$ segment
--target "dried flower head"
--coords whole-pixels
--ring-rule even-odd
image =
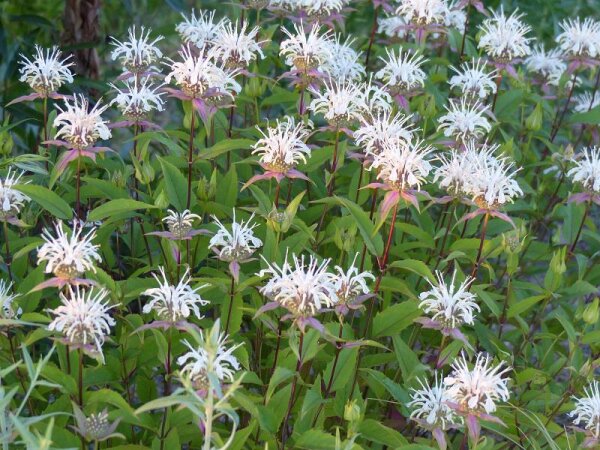
[[[19,80],[26,83],[37,93],[44,97],[56,92],[64,83],[73,83],[73,75],[69,67],[73,66],[74,62],[70,61],[71,56],[62,59],[62,52],[55,46],[50,49],[44,49],[37,45],[35,47],[36,56],[30,59],[21,54],[20,66],[19,71],[21,75]]]
[[[245,223],[243,220],[237,223],[234,209],[233,216],[233,220],[231,226],[231,231],[214,216],[211,216],[218,226],[218,230],[209,242],[209,248],[213,249],[220,259],[228,262],[235,261],[242,262],[248,260],[255,251],[263,245],[262,241],[254,235],[254,229],[259,225],[253,222],[254,214]]]
[[[532,39],[525,36],[531,30],[530,26],[523,23],[521,19],[525,16],[516,10],[508,17],[504,14],[503,6],[499,10],[492,12],[492,17],[485,19],[480,28],[482,34],[478,46],[486,52],[490,58],[499,63],[508,63],[517,58],[521,58],[530,54],[531,50],[529,44]]]
[[[563,31],[557,37],[557,41],[564,55],[571,57],[584,57],[594,59],[600,59],[600,21],[587,17],[582,21],[578,16],[576,19],[569,18],[559,23]]]
[[[177,241],[188,237],[191,230],[192,230],[194,221],[201,218],[196,214],[192,214],[189,210],[185,210],[181,213],[172,210],[168,210],[168,215],[161,220],[166,223],[170,232]]]
[[[455,412],[447,403],[451,400],[446,387],[443,383],[443,376],[434,371],[434,380],[432,384],[425,380],[419,379],[420,389],[412,389],[410,402],[406,406],[412,410],[410,418],[416,421],[422,428],[432,431],[436,429],[444,431],[452,426],[461,422],[461,418]]]
[[[96,232],[95,228],[91,228],[86,234],[83,234],[83,228],[76,221],[69,236],[65,231],[61,220],[54,224],[56,235],[54,237],[49,229],[45,229],[42,233],[42,238],[45,242],[38,250],[37,264],[46,261],[45,273],[52,273],[58,278],[70,280],[80,277],[84,272],[90,270],[96,272],[94,261],[101,262],[101,257],[98,251],[99,245],[93,244],[92,242],[96,236]]]
[[[128,39],[122,42],[112,37],[112,43],[115,47],[110,57],[114,60],[119,59],[125,70],[135,74],[145,73],[151,66],[162,58],[162,51],[155,45],[165,37],[159,36],[152,41],[150,37],[151,29],[146,29],[142,25],[139,36],[136,36],[136,27],[133,26],[128,29]]]
[[[452,67],[450,68],[457,74],[450,78],[449,83],[451,88],[458,88],[462,94],[472,99],[478,98],[483,99],[496,92],[497,88],[495,80],[497,74],[497,70],[489,71],[485,69],[485,64],[480,58],[471,62],[463,63],[459,69]]]
[[[210,303],[204,299],[196,292],[208,285],[203,285],[193,288],[190,285],[191,278],[189,267],[185,272],[182,277],[176,285],[171,285],[165,273],[164,268],[159,266],[160,279],[156,273],[152,274],[159,286],[155,288],[149,288],[141,294],[151,298],[143,307],[143,312],[148,313],[155,311],[160,320],[172,323],[176,323],[187,319],[192,313],[198,319],[203,318],[199,307]]]
[[[596,193],[600,193],[600,147],[591,147],[589,148],[584,148],[573,160],[575,166],[567,172],[567,176],[571,179],[573,183],[580,183],[585,190]]]
[[[445,282],[443,275],[440,271],[436,271],[437,285],[428,280],[431,290],[419,294],[420,302],[419,307],[444,329],[457,329],[463,324],[473,325],[474,321],[475,311],[480,311],[480,308],[476,301],[476,295],[469,292],[469,286],[475,279],[468,277],[456,288],[455,282],[456,276],[456,269],[449,284]]]
[[[582,424],[585,430],[589,432],[596,444],[600,438],[600,384],[595,380],[584,389],[585,396],[579,397],[581,398],[573,397],[575,404],[574,410],[569,413],[570,418],[574,418],[573,424],[578,425]]]
[[[180,35],[184,42],[194,45],[197,49],[204,49],[212,43],[223,26],[230,21],[223,19],[217,22],[214,21],[215,11],[200,10],[197,17],[193,8],[189,18],[182,14],[184,21],[180,23],[176,26],[176,30]]]
[[[228,21],[216,31],[216,35],[212,41],[214,49],[220,60],[229,68],[245,68],[260,55],[261,60],[265,57],[260,45],[267,41],[258,41],[257,37],[260,29],[256,26],[247,32],[248,25],[246,21],[241,27]]]
[[[86,417],[82,411],[74,404],[74,413],[77,427],[71,427],[88,441],[95,441],[99,442],[114,438],[126,439],[123,435],[115,432],[120,422],[120,418],[111,423],[108,417],[108,410],[106,409],[98,413],[93,413]]]
[[[19,185],[24,172],[18,172],[10,167],[5,177],[0,179],[0,221],[8,220],[17,216],[25,204],[31,200],[28,196],[17,190],[15,186]]]
[[[347,128],[353,123],[359,121],[362,116],[362,111],[364,110],[363,99],[361,95],[363,84],[348,80],[333,80],[325,82],[323,91],[310,86],[309,90],[314,97],[308,108],[315,114],[322,114],[327,121],[332,127],[339,128]]]
[[[332,33],[328,30],[322,33],[319,26],[313,26],[307,34],[302,23],[299,25],[294,25],[294,32],[291,32],[285,28],[280,29],[288,38],[282,41],[280,45],[280,55],[284,57],[286,65],[293,68],[302,73],[307,73],[317,69],[330,60],[331,56]]]
[[[507,401],[510,396],[507,385],[509,379],[502,377],[512,369],[508,367],[502,368],[503,363],[493,366],[491,357],[482,353],[477,354],[474,366],[469,370],[469,364],[464,353],[452,364],[452,373],[443,380],[447,388],[447,393],[451,400],[459,406],[461,412],[469,414],[477,414],[481,413],[490,414],[496,412],[496,402],[501,401]]]
[[[6,282],[3,278],[0,282],[0,318],[5,319],[15,319],[22,314],[22,310],[20,307],[16,308],[13,303],[16,298],[20,295],[12,293],[13,282]]]
[[[153,110],[163,111],[164,101],[160,96],[164,94],[159,91],[162,85],[154,86],[148,77],[141,80],[142,81],[128,79],[124,82],[124,86],[121,89],[113,84],[109,84],[118,92],[115,98],[110,104],[116,104],[123,115],[127,118],[134,121],[140,121],[146,119]]]
[[[460,101],[451,101],[448,107],[446,106],[447,113],[439,118],[438,130],[443,130],[445,137],[451,137],[461,144],[473,140],[478,140],[491,131],[492,126],[484,115],[489,110],[488,105],[484,106],[478,101],[474,103],[469,101],[463,96]]]
[[[109,292],[105,289],[94,289],[86,290],[68,285],[68,296],[62,292],[58,293],[62,304],[50,312],[54,317],[47,330],[61,332],[69,346],[76,348],[83,348],[100,355],[103,361],[102,347],[107,336],[110,332],[110,327],[116,324],[115,320],[110,316],[109,311],[118,305],[109,305],[107,298]]]
[[[400,49],[397,55],[391,50],[386,49],[387,58],[379,57],[384,63],[384,67],[374,74],[376,78],[384,82],[393,95],[403,94],[424,86],[424,81],[426,77],[425,73],[421,68],[426,59],[421,55]]]
[[[107,109],[109,105],[101,105],[100,99],[90,111],[89,109],[89,101],[81,94],[76,94],[72,100],[64,99],[64,110],[59,105],[57,108],[59,112],[56,117],[53,124],[57,128],[56,139],[63,138],[72,148],[81,150],[90,147],[94,145],[99,138],[105,140],[111,138],[111,132],[107,125],[108,121],[102,119],[101,114]]]

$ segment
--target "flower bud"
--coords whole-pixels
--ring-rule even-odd
[[[592,302],[587,305],[583,313],[583,319],[587,324],[592,325],[597,323],[600,316],[599,307],[599,300],[598,296]]]

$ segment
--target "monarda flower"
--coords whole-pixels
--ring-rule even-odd
[[[408,109],[408,98],[416,93],[417,89],[422,88],[426,77],[425,73],[421,68],[426,59],[421,55],[400,49],[397,56],[392,50],[386,50],[387,58],[379,57],[384,63],[384,67],[375,73],[375,78],[381,80],[389,91],[403,109]]]
[[[353,38],[348,38],[343,43],[340,36],[336,35],[333,40],[329,41],[330,51],[330,55],[322,66],[322,70],[332,79],[336,80],[340,80],[344,79],[356,81],[360,80],[366,75],[366,69],[359,60],[361,54],[354,50],[351,45],[355,42]]]
[[[595,94],[588,92],[584,92],[573,97],[573,101],[574,105],[573,108],[574,112],[578,113],[582,113],[587,112],[599,106],[600,106],[600,93],[596,92]]]
[[[160,61],[162,57],[162,53],[156,44],[163,39],[163,36],[159,36],[152,41],[150,37],[151,29],[145,29],[142,25],[139,36],[136,36],[136,27],[133,26],[128,29],[128,40],[120,41],[112,37],[112,45],[115,47],[111,54],[112,60],[119,60],[124,69],[124,73],[120,78],[128,78],[136,74],[146,74],[148,71],[153,70],[152,65]]]
[[[402,17],[406,22],[418,25],[426,25],[443,23],[448,10],[448,6],[446,0],[399,0],[399,5],[396,10],[396,14]]]
[[[553,49],[549,51],[546,51],[543,44],[539,44],[534,46],[530,55],[525,59],[525,63],[528,70],[536,75],[539,82],[543,84],[546,83],[552,84],[555,80],[559,80],[567,68],[567,64],[563,61],[562,52],[558,49]]]
[[[358,255],[356,255],[350,267],[346,270],[339,266],[335,266],[332,278],[333,283],[336,289],[336,294],[338,301],[335,306],[335,310],[338,315],[343,316],[347,314],[351,310],[355,310],[361,308],[363,303],[372,296],[371,290],[368,285],[368,280],[375,280],[375,278],[370,272],[366,271],[360,272],[356,265],[356,260]]]
[[[197,291],[208,285],[203,285],[193,288],[190,285],[191,278],[189,268],[185,271],[182,277],[176,285],[172,285],[167,278],[163,267],[159,267],[160,278],[156,273],[152,274],[158,285],[158,287],[146,289],[141,295],[150,297],[150,300],[143,306],[143,312],[147,314],[154,311],[159,318],[159,322],[155,322],[151,327],[161,327],[165,328],[173,326],[185,329],[186,321],[192,314],[198,319],[202,319],[203,317],[200,311],[200,306],[206,306],[209,302],[203,299]]]
[[[385,112],[391,112],[393,108],[393,102],[392,98],[385,88],[380,86],[373,81],[372,75],[370,75],[368,80],[362,83],[361,84],[361,98],[357,102],[357,103],[361,109],[361,119],[365,117],[379,114]]]
[[[417,128],[412,124],[413,116],[402,114],[401,112],[395,113],[384,111],[376,114],[361,117],[361,123],[359,127],[353,134],[357,146],[364,150],[365,153],[374,155],[382,151],[386,143],[407,143],[413,139]]]
[[[464,342],[469,346],[468,341],[459,329],[462,324],[472,325],[474,321],[475,311],[481,311],[476,301],[476,295],[469,292],[469,286],[475,280],[469,276],[457,287],[455,283],[456,275],[456,269],[450,282],[446,284],[442,272],[436,271],[437,285],[428,280],[431,289],[419,295],[420,302],[419,306],[428,316],[418,320],[425,327],[439,330],[446,336],[451,336]]]
[[[343,23],[343,20],[340,14],[345,6],[350,3],[350,0],[299,0],[297,3],[300,10],[307,16],[310,21],[316,21],[332,25],[334,20]]]
[[[596,147],[584,148],[572,161],[576,165],[567,172],[567,176],[574,183],[580,184],[585,192],[572,195],[568,201],[578,203],[593,201],[600,206],[600,148]]]
[[[390,38],[405,38],[407,34],[407,26],[406,20],[401,16],[393,15],[389,15],[378,20],[378,32],[385,35]]]
[[[153,86],[149,78],[145,78],[140,81],[136,79],[132,81],[129,79],[124,82],[124,86],[120,88],[111,83],[110,85],[118,93],[110,105],[115,104],[127,120],[122,122],[115,123],[111,125],[112,128],[136,125],[147,127],[157,128],[158,126],[152,123],[147,120],[154,110],[161,111],[164,109],[164,101],[160,96],[164,94],[158,91],[163,85]]]
[[[420,388],[411,390],[411,400],[406,406],[412,410],[409,418],[413,420],[422,428],[431,432],[441,449],[447,448],[445,433],[448,429],[454,428],[463,421],[447,403],[451,400],[448,394],[447,389],[442,380],[444,378],[435,371],[433,385],[425,380],[419,379]]]
[[[254,214],[245,223],[243,220],[237,223],[234,209],[233,216],[233,221],[230,227],[231,231],[214,216],[211,216],[219,228],[210,240],[209,246],[221,260],[228,262],[230,271],[236,282],[239,277],[239,264],[250,260],[255,251],[263,245],[262,241],[254,235],[254,229],[259,225],[253,222]]]
[[[109,305],[107,298],[109,292],[105,289],[95,289],[87,290],[68,286],[68,296],[60,291],[59,296],[62,304],[49,312],[55,317],[48,326],[48,330],[60,332],[64,338],[63,343],[70,346],[71,350],[82,349],[94,357],[98,357],[104,362],[102,347],[107,336],[110,332],[110,327],[116,324],[115,320],[110,316],[109,311],[118,305]]]
[[[598,381],[593,380],[584,390],[584,396],[580,397],[573,397],[575,404],[574,410],[568,414],[573,420],[574,425],[578,426],[582,425],[584,429],[578,428],[579,430],[585,432],[587,436],[583,444],[583,448],[596,448],[600,443],[600,386]]]
[[[51,286],[62,287],[67,284],[93,284],[90,280],[79,278],[87,271],[97,272],[93,262],[101,262],[101,257],[99,253],[99,245],[91,243],[96,236],[96,229],[92,228],[84,235],[83,228],[75,221],[72,232],[67,236],[61,220],[54,224],[55,237],[48,228],[42,231],[42,238],[45,242],[38,250],[37,263],[46,262],[45,273],[53,273],[55,278],[42,283],[33,289],[37,290]]]
[[[305,163],[311,154],[311,149],[305,142],[309,136],[312,123],[296,123],[294,117],[286,116],[283,120],[276,120],[276,125],[267,128],[266,133],[257,127],[263,137],[252,146],[254,154],[259,155],[261,167],[266,171],[262,174],[254,176],[244,185],[243,189],[256,181],[273,178],[279,182],[284,178],[299,178],[307,180],[307,176],[295,169],[299,163]]]
[[[473,368],[469,368],[469,363],[464,353],[456,359],[452,365],[452,373],[443,380],[447,390],[447,394],[450,399],[447,404],[466,419],[465,423],[474,442],[478,441],[480,430],[479,419],[503,424],[500,419],[492,415],[497,409],[496,403],[500,401],[508,401],[510,394],[507,386],[509,379],[504,377],[511,367],[502,367],[503,363],[493,366],[492,357],[478,352]]]
[[[261,270],[258,274],[259,277],[270,276],[269,280],[259,291],[271,301],[257,311],[257,315],[281,306],[289,312],[280,320],[293,319],[295,324],[303,331],[308,324],[323,333],[325,327],[313,317],[326,308],[333,308],[338,302],[337,293],[338,289],[331,273],[328,272],[329,258],[320,262],[311,254],[306,262],[305,256],[298,257],[293,253],[292,258],[293,264],[289,264],[286,253],[286,261],[280,266],[275,263],[271,263],[263,259],[267,265],[266,269]]]
[[[303,24],[298,25],[294,25],[294,33],[285,28],[281,28],[282,32],[288,37],[280,43],[280,56],[285,57],[285,64],[289,67],[293,68],[291,74],[298,82],[308,85],[312,80],[323,76],[322,65],[331,60],[331,45],[333,41],[332,33],[328,30],[322,33],[319,27],[313,26],[307,34]]]
[[[456,74],[450,78],[449,83],[451,88],[457,88],[463,96],[466,96],[468,100],[484,99],[498,90],[495,82],[496,70],[490,71],[485,68],[485,65],[480,58],[470,63],[468,62],[462,64],[459,69],[452,67],[451,68]]]
[[[172,210],[168,210],[168,215],[161,220],[166,223],[169,231],[159,231],[146,233],[149,235],[159,236],[171,240],[190,240],[195,236],[201,234],[207,234],[208,232],[204,230],[198,230],[193,228],[194,221],[201,218],[199,215],[191,213],[188,209],[180,213]]]
[[[23,310],[19,307],[15,308],[14,301],[20,295],[12,293],[13,282],[7,282],[4,280],[0,280],[0,318],[7,320],[16,320],[21,314]]]
[[[315,114],[322,114],[332,129],[337,130],[348,130],[347,133],[352,134],[348,129],[353,123],[360,121],[364,107],[362,103],[363,98],[361,94],[363,86],[363,84],[347,80],[337,81],[332,80],[324,82],[324,89],[309,88],[314,97],[308,108]]]
[[[58,89],[64,84],[73,82],[73,75],[70,68],[74,63],[70,60],[71,56],[62,59],[62,52],[55,46],[50,49],[44,49],[37,45],[35,47],[36,55],[30,59],[21,54],[19,73],[21,74],[19,80],[28,84],[35,93],[12,100],[7,106],[24,101],[32,101],[39,98],[45,98],[62,99],[66,97],[57,93]]]
[[[454,149],[447,155],[440,155],[436,158],[442,163],[435,168],[433,182],[439,184],[437,185],[449,195],[436,201],[443,203],[456,199],[461,200],[469,195],[470,189],[470,185],[474,180],[479,162],[479,150],[475,144],[470,143],[463,149]]]
[[[579,17],[575,19],[570,18],[561,22],[560,26],[563,30],[556,38],[559,46],[563,54],[571,60],[569,67],[570,72],[581,66],[594,67],[600,60],[600,22],[588,17],[582,21]]]
[[[268,41],[257,41],[257,36],[259,32],[259,28],[255,27],[248,31],[246,22],[240,27],[229,22],[218,28],[215,36],[212,41],[214,50],[220,60],[224,63],[227,68],[241,69],[245,69],[258,57],[264,60],[264,54],[260,46]]]
[[[26,195],[14,188],[19,185],[24,172],[13,171],[10,167],[5,177],[0,179],[0,221],[5,221],[14,225],[22,226],[23,224],[17,217],[21,210],[31,199]]]
[[[214,41],[222,27],[229,22],[228,19],[223,19],[217,22],[214,21],[215,11],[200,10],[197,17],[193,9],[189,18],[182,14],[184,21],[180,23],[176,26],[176,30],[180,35],[183,41],[193,45],[198,49],[206,49],[210,47]]]
[[[484,106],[478,101],[474,103],[469,102],[463,97],[460,102],[456,101],[450,102],[450,106],[446,106],[447,113],[439,118],[438,130],[443,132],[445,137],[452,138],[457,146],[461,146],[470,141],[477,141],[491,131],[492,126],[484,115],[489,111],[488,106]]]

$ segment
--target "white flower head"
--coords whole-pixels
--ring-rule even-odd
[[[562,51],[566,56],[575,57],[588,57],[592,59],[600,59],[600,21],[587,17],[582,21],[578,16],[576,19],[569,18],[559,23],[563,31],[557,37],[557,41]]]
[[[227,347],[226,343],[229,337],[223,333],[219,333],[218,319],[215,326],[207,335],[200,330],[200,342],[198,346],[194,346],[189,341],[185,340],[182,342],[188,347],[189,351],[177,359],[177,363],[181,366],[180,372],[182,376],[187,377],[192,381],[197,389],[208,391],[210,388],[209,374],[214,375],[221,382],[233,382],[236,371],[240,370],[240,365],[233,352],[242,345],[241,343],[233,346]]]
[[[233,215],[233,219],[230,230],[224,225],[214,216],[211,216],[218,226],[218,230],[210,240],[209,247],[213,249],[220,259],[227,261],[246,261],[256,250],[262,246],[262,241],[254,235],[254,229],[259,225],[253,222],[254,214],[245,223],[243,220],[237,223],[234,210]]]
[[[115,47],[111,54],[111,58],[115,60],[119,59],[125,70],[135,74],[146,72],[151,66],[162,58],[162,51],[155,45],[165,37],[159,36],[152,40],[150,37],[151,29],[146,29],[142,25],[139,36],[136,36],[136,27],[133,26],[128,29],[128,40],[120,41],[112,37],[112,43]]]
[[[168,210],[168,215],[161,220],[166,223],[170,233],[172,234],[175,239],[182,239],[186,238],[192,229],[194,221],[200,219],[199,215],[191,213],[189,210],[185,210],[181,213],[172,210]]]
[[[503,368],[503,363],[494,366],[491,357],[482,353],[477,354],[474,366],[471,369],[464,353],[452,363],[452,373],[444,379],[448,395],[453,403],[457,403],[463,412],[472,413],[482,413],[491,414],[496,411],[496,402],[501,401],[508,401],[510,394],[507,386],[509,378],[502,377],[511,370],[510,366]]]
[[[582,424],[587,431],[596,439],[600,439],[600,384],[595,380],[583,390],[585,395],[579,398],[573,397],[575,403],[575,407],[572,412],[568,415],[575,420],[572,422],[576,425]]]
[[[364,106],[362,93],[364,85],[350,80],[331,80],[324,82],[324,88],[322,92],[314,87],[310,87],[309,90],[314,97],[308,108],[315,114],[322,114],[330,125],[337,128],[345,128],[360,120]]]
[[[36,44],[35,49],[36,54],[30,59],[21,54],[19,73],[21,74],[20,81],[25,82],[37,93],[44,97],[56,92],[64,83],[73,83],[73,75],[69,67],[74,65],[69,56],[63,59],[61,51],[55,46],[50,49],[44,49]]]
[[[383,111],[366,117],[361,117],[361,124],[358,129],[354,132],[354,138],[357,146],[361,147],[367,154],[376,154],[380,152],[386,143],[407,143],[413,139],[416,129],[412,123],[413,115],[405,115],[401,112],[393,113],[389,111]]]
[[[456,28],[460,33],[464,33],[466,21],[467,16],[465,11],[461,8],[456,7],[456,2],[452,2],[448,7],[444,17],[444,26],[449,27]]]
[[[480,28],[482,34],[478,46],[486,52],[490,58],[497,62],[504,63],[509,62],[516,58],[521,58],[529,55],[531,51],[529,43],[532,40],[525,35],[532,29],[529,25],[524,24],[521,19],[525,16],[516,10],[508,17],[504,14],[502,5],[499,11],[492,11],[492,17],[485,19]]]
[[[109,85],[116,90],[117,94],[111,105],[115,103],[124,116],[132,120],[137,121],[147,118],[151,112],[155,110],[160,111],[164,110],[164,101],[161,96],[163,93],[159,91],[162,85],[154,86],[149,78],[143,78],[141,81],[128,79],[124,83],[123,87],[120,88],[113,84]]]
[[[318,19],[327,17],[335,13],[339,13],[349,2],[349,0],[296,0],[297,7],[305,12],[310,17]]]
[[[423,87],[426,76],[425,72],[420,68],[426,60],[422,55],[400,49],[397,55],[391,50],[386,49],[387,58],[379,57],[384,63],[384,67],[375,73],[375,78],[380,80],[385,83],[392,93],[394,95],[412,91],[419,87]]]
[[[180,87],[184,94],[194,99],[202,97],[210,93],[212,97],[220,97],[225,96],[233,99],[233,94],[241,92],[241,85],[234,79],[238,72],[236,69],[226,69],[223,64],[218,62],[218,53],[214,50],[204,51],[202,49],[198,55],[194,55],[188,45],[179,51],[181,61],[177,61],[169,60],[171,71],[165,78],[165,82],[170,83],[172,79]]]
[[[533,47],[531,54],[525,59],[525,63],[528,70],[537,74],[550,81],[561,77],[567,68],[567,64],[563,61],[561,51],[555,48],[549,51],[546,51],[543,44],[538,44]]]
[[[332,36],[331,31],[328,30],[322,33],[318,26],[313,26],[308,33],[306,32],[303,23],[294,25],[294,32],[291,32],[285,28],[280,29],[288,37],[280,43],[280,55],[285,58],[286,65],[304,73],[313,70],[317,69],[331,59],[331,50]]]
[[[14,217],[18,214],[25,204],[31,200],[28,196],[17,190],[15,186],[19,185],[24,172],[18,172],[9,167],[8,171],[5,177],[0,179],[0,220],[6,220]],[[27,182],[22,184],[27,184]]]
[[[465,149],[455,149],[451,151],[449,155],[440,155],[437,159],[442,163],[435,168],[433,182],[438,184],[441,189],[446,191],[450,195],[458,197],[466,194],[470,192],[470,186],[474,179],[478,166],[479,153],[478,148],[474,145],[467,145]]]
[[[180,23],[176,26],[176,31],[178,32],[185,43],[190,43],[199,49],[203,49],[214,41],[218,33],[225,24],[230,21],[227,19],[223,19],[217,22],[214,21],[215,11],[200,10],[197,17],[193,9],[189,18],[182,14],[184,21]]]
[[[357,102],[362,109],[361,120],[366,116],[376,115],[385,112],[390,112],[393,108],[393,101],[386,89],[373,82],[372,76],[369,76],[368,80],[362,83],[362,86],[360,90],[361,99]]]
[[[365,68],[359,60],[361,54],[354,50],[352,46],[354,39],[349,37],[343,43],[340,36],[336,35],[329,43],[329,55],[322,66],[322,70],[329,75],[330,78],[338,80],[345,79],[357,81],[361,79],[365,76],[366,72]]]
[[[376,169],[378,179],[393,189],[400,191],[415,189],[419,190],[432,168],[429,158],[430,154],[433,152],[433,148],[417,138],[409,142],[383,142],[383,148],[377,153],[367,153],[374,158],[368,170]]]
[[[412,389],[410,402],[406,406],[412,410],[410,418],[417,421],[421,427],[431,431],[437,429],[444,431],[456,424],[461,422],[461,417],[456,415],[455,411],[448,405],[450,398],[446,388],[443,383],[443,376],[434,371],[434,380],[432,385],[425,380],[418,379],[421,387],[418,389]]]
[[[257,127],[263,137],[254,144],[252,153],[260,156],[261,165],[271,171],[281,173],[285,173],[292,169],[301,162],[306,162],[311,153],[311,149],[305,142],[309,135],[312,124],[296,123],[294,118],[290,116],[286,116],[281,120],[277,119],[275,127],[267,127],[266,133]]]
[[[580,183],[585,190],[594,192],[595,193],[600,193],[600,147],[591,147],[589,148],[585,148],[577,157],[573,159],[575,166],[567,172],[567,176],[571,179],[573,183]]]
[[[280,266],[275,263],[270,263],[265,260],[267,268],[259,272],[258,277],[270,275],[268,282],[259,290],[263,295],[285,308],[295,317],[312,317],[324,308],[332,307],[338,302],[336,285],[334,282],[332,274],[328,272],[329,258],[319,263],[316,258],[310,255],[308,262],[303,254],[299,259],[294,253],[292,257],[293,265],[288,262],[286,253],[286,261]]]
[[[13,304],[14,300],[20,295],[18,294],[13,294],[12,292],[13,282],[7,282],[4,280],[0,280],[0,318],[5,319],[16,319],[22,314],[22,310],[19,306],[16,310]]]
[[[470,63],[468,62],[462,64],[459,69],[452,67],[451,68],[456,74],[450,78],[449,83],[451,88],[458,88],[462,94],[472,98],[477,98],[484,99],[497,91],[495,79],[497,72],[496,70],[490,71],[486,70],[485,64],[480,58]]]
[[[391,38],[401,38],[405,37],[407,33],[406,26],[407,24],[405,19],[401,16],[394,15],[390,15],[382,18],[378,22],[378,32],[387,36]]]
[[[55,137],[65,139],[74,149],[83,149],[93,146],[98,139],[105,140],[111,138],[111,132],[107,125],[108,121],[102,119],[101,114],[107,109],[109,105],[102,105],[100,99],[90,111],[89,106],[89,101],[81,94],[75,94],[72,100],[64,99],[64,109],[57,105],[58,113],[53,123],[57,130]]]
[[[100,246],[92,243],[96,235],[96,229],[92,228],[85,234],[83,234],[83,228],[75,221],[72,232],[68,236],[61,220],[54,224],[56,235],[54,237],[49,229],[44,229],[42,233],[42,239],[46,242],[38,249],[37,264],[46,261],[45,273],[52,273],[57,277],[63,279],[71,279],[78,278],[86,271],[90,270],[95,273],[96,269],[94,265],[94,261],[99,262],[102,260],[98,250]]]
[[[259,32],[259,28],[255,27],[247,31],[248,25],[246,21],[241,27],[228,22],[217,30],[216,35],[212,40],[213,48],[221,61],[225,63],[226,67],[237,68],[245,68],[259,56],[263,60],[264,54],[260,45],[267,41],[258,41],[257,36]]]
[[[476,103],[469,102],[463,97],[460,102],[456,101],[451,101],[449,106],[446,106],[447,113],[439,118],[438,130],[443,130],[445,136],[454,138],[458,143],[464,143],[473,140],[478,140],[491,131],[492,126],[484,115],[488,110],[488,105],[484,106],[477,101]]]
[[[595,94],[588,92],[584,92],[573,97],[573,101],[574,105],[573,109],[576,113],[580,113],[587,112],[599,106],[600,106],[600,93],[596,92]]]
[[[90,347],[103,358],[102,353],[102,347],[107,336],[110,332],[110,327],[116,324],[115,320],[110,316],[109,311],[118,305],[109,305],[107,298],[109,292],[105,289],[83,289],[77,286],[73,288],[69,284],[67,296],[62,291],[59,295],[62,304],[50,312],[55,317],[48,326],[48,330],[62,333],[69,345],[81,348]]]
[[[406,22],[411,22],[420,25],[438,24],[443,23],[448,11],[448,5],[446,0],[400,0],[399,5],[396,10],[396,14],[402,16]]]
[[[185,320],[193,314],[198,319],[203,318],[199,308],[209,303],[196,292],[208,285],[202,285],[196,288],[190,286],[191,277],[189,267],[176,285],[171,285],[167,278],[163,267],[159,267],[160,279],[156,273],[152,274],[159,286],[145,290],[142,295],[152,298],[143,306],[143,313],[149,313],[154,310],[160,319],[166,321],[174,323]]]
[[[476,301],[477,298],[475,294],[469,292],[469,286],[475,280],[469,276],[457,287],[455,283],[456,277],[456,269],[449,284],[445,282],[443,275],[440,271],[436,271],[437,285],[428,280],[431,290],[419,294],[420,302],[419,307],[435,321],[443,327],[447,329],[457,329],[463,324],[473,325],[474,321],[475,311],[480,311],[480,308]]]
[[[375,278],[370,272],[366,271],[360,272],[356,265],[356,260],[358,255],[356,255],[350,267],[346,270],[339,266],[334,267],[335,272],[333,275],[333,282],[335,286],[338,300],[339,303],[348,304],[353,302],[358,297],[370,293],[370,289],[368,285],[368,280],[375,280]]]

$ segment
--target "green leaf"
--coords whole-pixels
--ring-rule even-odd
[[[102,220],[109,217],[142,209],[154,209],[158,208],[157,206],[134,200],[128,199],[116,199],[103,204],[91,211],[88,216],[88,220],[93,222],[94,221]]]
[[[360,424],[358,432],[360,433],[362,437],[376,443],[388,446],[392,448],[397,448],[408,443],[406,439],[397,431],[382,424],[380,422],[373,419],[366,419]]]
[[[425,263],[419,260],[411,259],[401,260],[392,262],[389,266],[392,267],[404,269],[415,273],[423,277],[428,279],[429,281],[434,282],[435,278],[430,270]]]
[[[545,299],[548,295],[535,295],[537,296],[532,296],[522,300],[517,301],[517,302],[509,307],[507,315],[509,319],[515,316],[523,313],[531,308],[539,302]]]
[[[221,185],[216,189],[215,198],[217,202],[230,208],[234,208],[236,203],[239,191],[238,178],[235,165],[232,165],[230,169],[222,180],[222,187]]]
[[[213,146],[205,150],[200,150],[200,159],[210,160],[215,158],[221,155],[231,151],[236,150],[248,149],[255,141],[248,139],[224,139]]]
[[[597,107],[585,112],[573,114],[568,120],[569,123],[577,123],[588,124],[593,125],[600,124],[600,106]]]
[[[13,188],[25,194],[37,203],[43,208],[59,219],[70,219],[73,215],[71,208],[66,201],[65,201],[57,194],[42,186],[36,185],[29,184],[25,185],[17,185]]]
[[[170,203],[179,213],[187,209],[187,193],[188,189],[187,185],[187,181],[178,168],[173,165],[162,158],[158,158],[162,168],[164,179],[164,187]],[[195,196],[192,195],[190,207],[195,201]]]
[[[320,430],[315,429],[311,429],[302,434],[295,442],[294,448],[298,448],[312,450],[329,450],[335,447],[335,437]]]
[[[390,306],[376,315],[373,321],[373,333],[374,337],[392,336],[397,334],[404,329],[411,325],[415,319],[421,315],[421,311],[418,306],[418,302],[413,300],[409,300],[404,302]]]

